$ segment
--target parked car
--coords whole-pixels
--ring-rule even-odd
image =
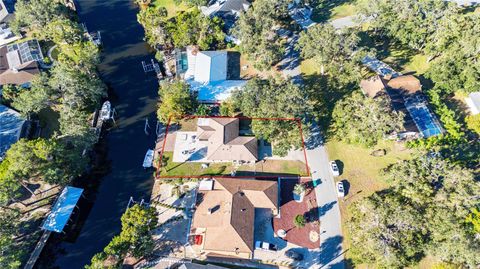
[[[302,254],[298,252],[293,249],[290,249],[285,252],[285,256],[292,259],[296,261],[300,261],[303,260],[304,257],[303,254]]]
[[[344,185],[343,182],[337,182],[337,193],[338,197],[344,197],[345,195]]]
[[[331,171],[334,177],[335,176],[339,176],[340,174],[339,168],[338,167],[335,161],[331,161],[330,164]]]
[[[279,248],[275,245],[271,243],[260,241],[256,241],[255,245],[255,249],[259,249],[269,251],[277,251],[278,249]]]

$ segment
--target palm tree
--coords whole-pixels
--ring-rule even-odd
[[[293,221],[296,228],[302,228],[304,227],[306,223],[305,219],[303,215],[296,215]]]

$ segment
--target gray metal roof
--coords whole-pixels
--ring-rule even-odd
[[[2,159],[6,152],[11,146],[13,144],[19,139],[22,132],[22,128],[25,122],[25,120],[21,117],[19,113],[3,105],[0,105],[0,159]]]

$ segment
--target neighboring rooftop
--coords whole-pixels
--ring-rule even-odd
[[[36,40],[29,40],[20,43],[4,46],[0,48],[0,85],[10,84],[21,85],[29,83],[40,71],[37,62],[43,59],[42,53],[38,43]]]
[[[273,214],[278,214],[278,188],[277,181],[225,178],[215,178],[212,190],[200,190],[198,194],[196,211],[193,217],[191,232],[201,238],[195,239],[203,252],[207,252],[240,257],[245,258],[252,258],[252,254],[254,249],[254,228],[255,208],[268,208],[272,210]]]
[[[390,78],[394,78],[402,75],[402,74],[396,71],[388,65],[374,57],[368,56],[366,56],[361,60],[363,64],[374,72],[383,77],[388,79]]]
[[[402,91],[403,94],[414,94],[421,91],[422,86],[419,79],[412,75],[402,75],[404,76],[400,76],[393,78],[387,82],[388,87],[389,87],[396,90]]]
[[[240,120],[237,118],[198,118],[197,134],[199,141],[207,141],[207,152],[206,159],[210,161],[233,161],[254,162],[258,160],[258,154],[257,139],[252,136],[239,136],[239,124]]]
[[[249,1],[245,0],[217,0],[207,7],[205,6],[201,7],[202,13],[206,16],[228,16],[232,15],[237,16],[242,12],[247,10],[251,5]]]
[[[194,81],[202,83],[207,83],[217,81],[222,81],[227,79],[227,66],[228,62],[227,57],[227,51],[199,51],[193,47],[187,47],[187,54],[188,68],[183,79],[187,80],[193,78]]]
[[[18,141],[22,134],[23,127],[26,120],[22,118],[19,113],[3,105],[0,105],[0,159],[2,159],[6,152],[11,146],[13,144]]]
[[[468,97],[466,98],[466,102],[469,107],[472,114],[475,115],[479,114],[480,112],[480,92],[472,92],[474,93],[470,93]]]
[[[380,76],[376,75],[368,79],[365,79],[360,82],[360,86],[362,91],[367,97],[374,98],[383,93],[384,93],[386,86],[384,82]]]

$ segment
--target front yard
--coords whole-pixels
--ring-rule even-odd
[[[336,160],[340,170],[341,174],[335,181],[346,180],[347,183],[345,187],[347,192],[345,198],[339,200],[339,202],[342,218],[342,226],[344,237],[344,249],[349,249],[349,236],[346,224],[350,218],[349,206],[356,201],[368,196],[375,192],[387,188],[388,184],[382,174],[382,170],[390,165],[402,160],[406,160],[411,158],[412,151],[393,141],[381,141],[378,145],[371,149],[345,143],[340,141],[332,140],[327,143],[327,147],[330,160]],[[385,150],[386,154],[383,156],[372,156],[372,152],[380,149]],[[348,251],[346,255],[348,259]]]
[[[254,165],[248,165],[234,166],[231,162],[219,163],[209,163],[208,168],[202,168],[202,163],[198,162],[173,162],[173,152],[164,152],[165,166],[162,167],[160,176],[216,176],[221,175],[228,176],[232,176],[232,172],[235,171],[235,176],[277,176],[281,175],[286,176],[291,176],[304,175],[307,173],[305,163],[298,161],[272,160],[267,160],[258,162]]]

